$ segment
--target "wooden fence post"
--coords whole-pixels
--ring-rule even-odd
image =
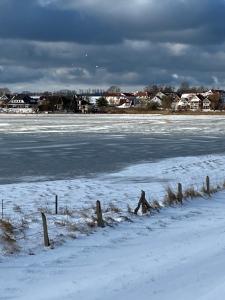
[[[178,192],[177,196],[178,202],[182,204],[183,202],[183,195],[182,184],[180,183],[178,183]]]
[[[2,206],[1,204],[2,211],[2,215],[1,213],[2,217],[2,221],[4,217],[4,200],[2,198],[2,204],[1,202]]]
[[[55,213],[57,216],[58,212],[58,197],[56,194],[55,199]]]
[[[210,179],[208,175],[206,178],[206,192],[209,196],[210,194]]]
[[[43,225],[44,241],[44,243],[45,247],[49,247],[50,245],[49,237],[48,234],[48,230],[46,217],[44,213],[42,211],[41,213]]]
[[[96,202],[96,207],[97,223],[98,227],[104,227],[105,225],[104,226],[104,221],[102,215],[102,213],[101,204],[99,200],[97,201]]]
[[[138,215],[137,214],[139,210],[141,206],[142,208],[142,213],[144,214],[151,210],[151,206],[150,205],[146,199],[145,194],[145,193],[142,189],[141,194],[140,201],[139,199],[138,205],[134,211],[134,214]]]

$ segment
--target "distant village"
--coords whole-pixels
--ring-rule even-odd
[[[221,111],[225,110],[225,90],[213,89],[208,90],[203,88],[183,88],[176,91],[173,88],[153,86],[142,91],[128,92],[122,92],[119,88],[113,87],[106,91],[99,90],[93,91],[82,91],[78,93],[74,91],[65,90],[53,93],[54,92],[32,93],[28,92],[18,93],[10,93],[9,89],[0,88],[0,113],[32,114],[37,113],[79,113],[83,114],[109,112],[113,110],[118,112],[126,110],[137,109],[146,111],[165,110],[174,112],[197,111]]]

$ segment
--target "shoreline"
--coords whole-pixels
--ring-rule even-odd
[[[129,109],[111,109],[108,111],[103,112],[101,113],[110,114],[133,114],[148,114],[155,115],[153,114],[166,115],[192,115],[196,116],[201,115],[225,115],[225,111],[180,111],[174,112],[176,111],[160,110],[152,110],[138,109],[133,108]]]
[[[41,115],[39,116],[60,115],[80,115],[112,115],[142,115],[171,115],[176,116],[176,115],[180,116],[181,115],[187,116],[189,115],[193,116],[212,115],[210,116],[219,115],[225,115],[225,111],[181,111],[177,112],[164,110],[156,110],[134,109],[135,108],[127,109],[116,109],[112,108],[114,109],[105,110],[97,113],[90,113],[84,114],[80,113],[68,112],[56,112],[34,113],[12,113],[0,112],[0,116],[10,115],[11,116],[34,116]]]

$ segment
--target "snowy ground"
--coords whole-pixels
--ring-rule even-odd
[[[56,248],[61,246],[62,243],[88,233],[87,224],[92,224],[92,216],[96,215],[94,208],[96,200],[100,200],[104,211],[108,211],[105,215],[106,219],[112,217],[119,221],[123,220],[123,216],[127,216],[127,206],[135,208],[139,199],[141,190],[146,191],[146,196],[149,201],[155,200],[162,201],[165,195],[165,191],[168,186],[172,186],[175,190],[178,182],[182,182],[184,190],[192,186],[197,190],[200,191],[207,175],[210,176],[212,186],[223,185],[225,178],[225,156],[219,155],[207,155],[209,156],[178,158],[168,159],[153,163],[135,165],[116,173],[108,174],[102,174],[94,178],[83,178],[71,180],[52,181],[3,185],[0,186],[0,193],[3,200],[3,209],[4,219],[9,220],[14,225],[15,229],[11,235],[17,242],[13,244],[15,249],[11,249],[11,243],[5,244],[2,242],[0,248],[3,255],[19,250],[18,255],[36,254],[43,250],[42,225],[40,211],[45,212],[48,220],[49,232],[50,238]],[[59,214],[55,216],[55,195],[58,195],[59,210]],[[114,213],[115,207],[122,211],[118,214]]]
[[[86,238],[85,237],[70,242],[58,249],[44,251],[38,255],[19,258],[9,258],[1,263],[0,280],[1,290],[0,299],[4,300],[9,299],[24,300],[28,299],[37,300],[68,300],[72,299],[87,300],[116,299],[120,300],[127,299],[134,300],[138,299],[147,300],[189,299],[222,300],[225,292],[224,280],[225,242],[225,231],[224,227],[225,221],[225,193],[221,192],[209,199],[197,199],[187,202],[182,207],[162,209],[161,213],[153,216],[139,217],[134,218],[132,223],[122,223],[114,228],[105,228]]]
[[[163,208],[159,214],[148,216],[132,216],[128,214],[127,207],[135,208],[142,190],[146,191],[146,198],[150,201],[156,199],[162,202],[167,187],[172,186],[175,190],[179,181],[185,189],[193,186],[197,190],[201,190],[206,175],[210,176],[212,186],[223,185],[225,180],[225,154],[160,159],[154,162],[134,164],[120,171],[101,173],[86,177],[82,177],[69,180],[56,180],[37,182],[29,182],[0,185],[0,195],[3,200],[3,218],[11,222],[14,227],[10,235],[15,241],[0,239],[0,299],[27,300],[62,300],[77,299],[81,300],[122,299],[136,300],[193,299],[222,299],[225,292],[224,282],[225,240],[225,192],[221,191],[210,198],[206,197],[186,201],[182,207],[170,208]],[[224,132],[224,120],[220,117],[210,118],[214,121],[209,125],[208,119],[199,117],[199,124],[193,125],[193,118],[186,116],[173,117],[151,116],[151,126],[149,126],[149,116],[136,116],[131,121],[130,116],[122,117],[111,117],[100,116],[100,120],[93,119],[93,132],[118,133],[148,131],[160,130],[163,134],[190,130],[198,136],[200,127],[205,138],[210,126],[211,134]],[[83,117],[79,118],[79,126],[71,124],[73,117],[69,117],[68,124],[57,123],[57,118],[61,120],[62,116],[51,118],[47,116],[48,126],[41,126],[38,117],[27,117],[28,125],[19,115],[14,127],[11,122],[0,125],[0,131],[7,134],[33,134],[52,130],[63,134],[68,130],[90,132],[90,124],[82,127]],[[112,216],[118,223],[112,227],[94,230],[87,225],[93,222],[91,215],[95,215],[94,206],[97,199],[103,204],[104,219],[110,220]],[[40,211],[44,211],[47,217],[52,248],[44,249]],[[54,214],[54,201],[56,193],[59,198],[59,215]],[[124,216],[129,216],[132,222],[126,222]],[[37,118],[36,123],[30,127],[33,118]],[[21,118],[21,127],[17,124]],[[0,236],[4,232],[0,228]],[[101,126],[102,119],[106,119]]]

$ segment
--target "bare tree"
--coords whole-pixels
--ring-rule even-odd
[[[115,85],[111,86],[107,91],[107,92],[114,93],[120,93],[121,91],[120,87],[119,87]]]

